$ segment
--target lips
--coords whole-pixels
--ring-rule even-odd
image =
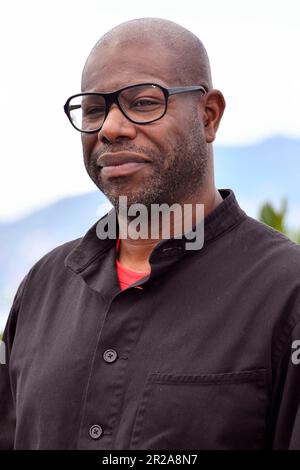
[[[126,176],[135,172],[143,168],[151,161],[135,153],[123,153],[119,152],[117,153],[106,153],[99,157],[97,161],[97,165],[101,168],[101,175],[108,177]]]

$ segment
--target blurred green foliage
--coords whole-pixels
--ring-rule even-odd
[[[281,206],[279,210],[276,210],[273,205],[269,202],[264,203],[261,207],[259,211],[258,219],[262,222],[283,233],[296,243],[300,244],[300,229],[298,230],[293,229],[289,229],[286,224],[287,208],[288,204],[286,199],[281,200]]]

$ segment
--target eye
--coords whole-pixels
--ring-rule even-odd
[[[144,97],[146,98],[140,98],[135,100],[130,104],[130,108],[133,110],[143,112],[152,111],[162,106],[161,102],[155,98],[148,98]]]
[[[102,106],[96,106],[98,107],[93,107],[83,110],[84,115],[88,116],[92,116],[104,114],[105,112],[105,108]]]
[[[144,98],[146,99],[140,99],[134,102],[133,105],[133,106],[140,107],[145,106],[149,106],[153,105],[158,104],[157,101],[151,100],[152,99],[148,99]]]

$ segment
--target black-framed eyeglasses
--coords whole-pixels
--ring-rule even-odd
[[[111,104],[115,103],[126,118],[133,123],[138,124],[149,124],[162,118],[167,113],[168,100],[169,96],[181,93],[201,91],[204,95],[208,90],[203,86],[190,86],[166,88],[160,85],[152,83],[141,83],[143,84],[130,85],[110,93],[85,92],[70,96],[64,106],[64,110],[73,127],[79,131],[85,133],[92,133],[99,132],[109,112]]]

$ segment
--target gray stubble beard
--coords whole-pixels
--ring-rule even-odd
[[[152,204],[168,204],[179,203],[189,198],[202,189],[206,180],[208,169],[208,147],[198,120],[194,112],[191,121],[191,125],[190,132],[184,140],[178,141],[174,147],[166,154],[158,153],[144,149],[140,150],[149,155],[153,163],[150,163],[154,169],[150,179],[145,179],[143,186],[126,194],[126,183],[123,177],[115,178],[111,189],[102,183],[99,168],[93,159],[88,172],[91,178],[99,189],[103,192],[118,212],[119,204],[119,196],[127,196],[128,205],[139,203],[145,205],[149,210]]]

